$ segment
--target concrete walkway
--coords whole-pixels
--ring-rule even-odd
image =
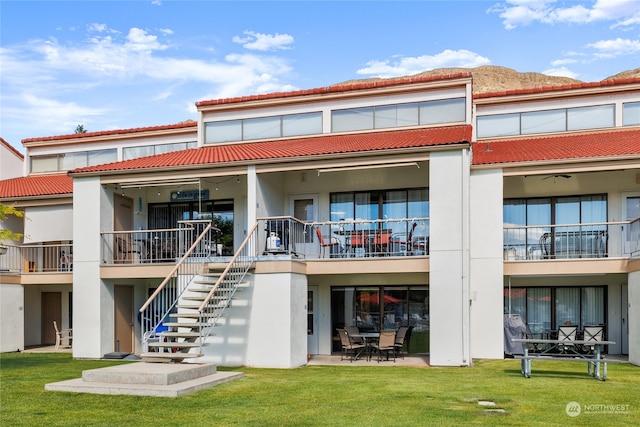
[[[404,359],[401,357],[396,357],[395,363],[392,357],[389,361],[383,359],[379,363],[375,354],[370,361],[365,357],[352,361],[349,359],[345,359],[341,360],[341,354],[333,355],[312,355],[307,364],[309,366],[321,366],[319,365],[331,366],[385,366],[389,367],[394,366],[405,366],[428,367],[429,365],[429,355],[417,354],[405,355]]]

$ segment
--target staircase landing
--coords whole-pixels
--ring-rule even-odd
[[[216,366],[212,364],[172,363],[156,363],[135,362],[126,364],[83,371],[82,378],[69,380],[45,385],[45,390],[98,394],[151,396],[162,397],[176,397],[215,386],[245,376],[240,372],[218,372]]]

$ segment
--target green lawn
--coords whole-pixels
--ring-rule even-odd
[[[291,370],[241,368],[244,378],[209,389],[176,398],[100,395],[44,391],[44,384],[79,377],[83,370],[112,365],[123,362],[73,360],[69,354],[8,353],[0,355],[0,426],[210,426],[240,425],[245,426],[419,426],[504,425],[515,426],[586,425],[593,426],[638,425],[640,418],[640,368],[626,364],[609,364],[609,379],[604,383],[586,375],[586,365],[578,363],[533,362],[533,378],[527,379],[519,373],[519,362],[515,360],[482,360],[467,368],[423,368],[391,366],[312,366]],[[570,402],[579,402],[582,411],[577,417],[568,416],[565,409]],[[502,409],[506,412],[490,412],[478,404],[481,399],[495,402],[493,409]]]

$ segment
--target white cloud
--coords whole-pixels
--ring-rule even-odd
[[[634,25],[640,23],[640,3],[636,0],[597,0],[589,5],[581,4],[575,4],[568,7],[557,7],[557,0],[508,0],[504,3],[498,4],[490,8],[487,12],[498,13],[501,18],[506,29],[513,29],[520,26],[526,26],[534,22],[538,22],[547,24],[570,23],[583,24],[601,21],[616,21],[613,27]]]
[[[567,59],[561,59],[552,61],[551,64],[553,67],[557,67],[565,65],[577,63],[578,61],[579,60],[566,58]]]
[[[267,51],[286,50],[291,49],[290,45],[294,44],[294,39],[291,35],[285,34],[264,34],[251,31],[245,31],[242,33],[248,36],[246,37],[234,36],[232,40],[234,42],[240,44],[245,48],[250,50]]]
[[[88,25],[87,26],[87,30],[90,32],[104,32],[107,28],[106,24],[93,23]]]
[[[578,79],[579,75],[578,73],[573,72],[567,68],[563,66],[560,66],[542,71],[542,75],[543,74],[551,76],[563,77],[567,77],[575,79]]]
[[[24,117],[38,117],[37,123],[34,123],[33,129],[42,129],[42,132],[49,134],[57,133],[64,134],[72,133],[76,126],[81,123],[84,123],[86,128],[96,117],[108,115],[110,113],[107,109],[101,108],[94,108],[80,105],[74,102],[62,102],[49,98],[41,98],[32,94],[20,94],[18,102],[12,103],[13,106],[3,110],[3,113],[10,117],[19,118],[24,121]]]
[[[149,35],[146,31],[138,28],[131,28],[127,36],[128,43],[124,46],[129,50],[134,51],[152,51],[163,50],[167,48],[167,46],[163,45],[158,42],[157,36],[153,35]]]
[[[586,45],[596,50],[595,56],[599,58],[608,58],[637,53],[640,52],[640,40],[634,40],[618,38],[610,40],[603,40]]]
[[[2,107],[2,127],[6,132],[25,133],[13,125],[33,123],[33,117],[40,117],[29,129],[30,136],[72,133],[79,122],[92,130],[92,123],[101,129],[116,128],[129,120],[135,112],[126,106],[120,110],[116,106],[119,94],[131,93],[130,88],[135,85],[138,109],[157,108],[161,104],[167,109],[189,105],[182,112],[193,113],[195,100],[222,98],[274,91],[295,90],[292,86],[281,83],[281,79],[292,71],[287,61],[275,55],[229,54],[222,58],[212,56],[202,58],[186,57],[184,47],[173,42],[168,43],[164,37],[171,34],[171,30],[150,31],[134,27],[124,33],[116,32],[98,23],[86,28],[88,37],[78,42],[54,39],[40,39],[0,47],[0,62],[2,66],[2,90],[0,96]],[[210,92],[211,98],[203,97]]]
[[[366,63],[367,67],[357,70],[357,74],[385,78],[410,75],[438,68],[453,67],[471,68],[483,65],[488,65],[492,62],[487,58],[467,50],[452,50],[448,49],[435,55],[424,55],[417,57],[399,57],[399,59],[389,60],[373,60]]]

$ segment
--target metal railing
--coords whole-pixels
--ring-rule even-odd
[[[305,224],[305,237],[307,242],[311,243],[305,253],[306,257],[335,258],[358,258],[392,256],[429,256],[430,219],[425,217],[381,220],[346,220],[335,222],[314,222]]]
[[[231,300],[238,288],[253,265],[254,265],[260,250],[258,242],[258,230],[260,222],[257,222],[248,234],[214,285],[201,304],[198,309],[200,324],[207,326],[199,328],[199,334],[200,352],[205,339],[211,335],[220,318],[224,315],[224,311],[230,306]]]
[[[168,319],[169,314],[175,312],[179,299],[195,276],[201,271],[204,260],[198,250],[205,246],[207,241],[211,241],[213,234],[220,231],[212,227],[210,220],[196,220],[194,221],[179,221],[180,228],[178,234],[179,241],[189,245],[183,253],[174,267],[139,310],[140,314],[144,351],[146,351],[147,344],[151,338],[156,336],[157,329]]]
[[[524,260],[593,258],[616,257],[628,257],[640,255],[640,218],[632,221],[569,224],[555,225],[518,226],[504,226],[503,231],[503,237],[504,259],[509,261]]]
[[[37,245],[4,245],[6,248],[6,253],[0,255],[0,271],[16,273],[67,273],[73,271],[73,248],[72,244],[39,244]]]
[[[175,262],[184,255],[185,251],[194,241],[195,228],[178,227],[169,229],[102,232],[102,259],[104,264],[164,263]],[[221,255],[221,247],[217,242],[221,232],[216,228],[212,228],[212,234],[199,243],[194,250],[193,256],[207,257]],[[179,221],[179,224],[195,224],[199,223],[208,224],[211,220],[195,220],[193,221]]]

